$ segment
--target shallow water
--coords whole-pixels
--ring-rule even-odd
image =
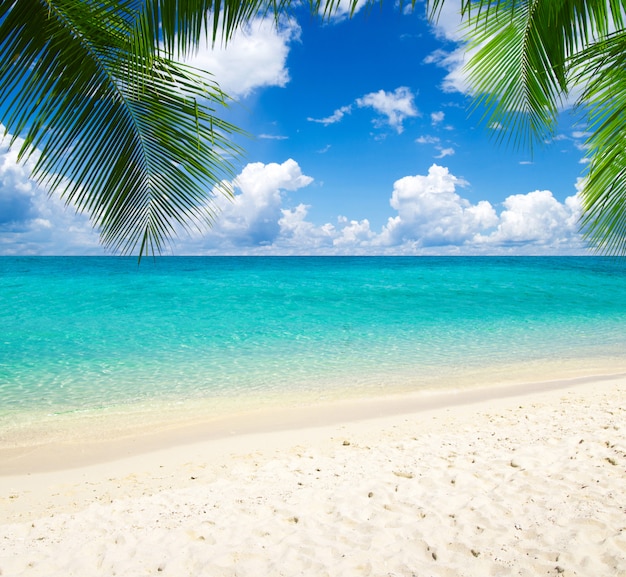
[[[157,407],[193,401],[252,406],[272,398],[317,399],[436,389],[471,384],[487,371],[505,375],[535,367],[602,366],[606,359],[626,366],[626,265],[620,261],[588,257],[513,258],[299,257],[182,257],[137,261],[131,258],[61,257],[2,257],[0,261],[0,429],[25,427],[40,415],[87,414],[113,409],[132,413],[132,406]]]

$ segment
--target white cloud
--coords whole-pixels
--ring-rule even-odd
[[[426,64],[435,64],[447,70],[448,72],[442,83],[441,89],[445,92],[460,92],[467,95],[471,92],[467,76],[464,67],[475,50],[469,51],[464,41],[463,22],[461,15],[461,5],[460,0],[447,0],[442,6],[439,15],[433,25],[433,31],[438,38],[458,44],[456,48],[451,50],[437,49],[423,59]]]
[[[415,140],[419,144],[437,144],[440,142],[440,138],[428,135],[422,135]]]
[[[399,87],[393,92],[388,92],[381,90],[366,95],[356,101],[357,106],[362,107],[370,107],[386,118],[387,123],[399,133],[403,131],[403,121],[408,117],[414,117],[420,115],[414,104],[414,96],[408,87]]]
[[[310,184],[314,179],[303,174],[298,164],[291,158],[281,164],[274,163],[264,164],[259,162],[247,164],[232,184],[236,194],[231,201],[218,193],[215,198],[215,203],[219,211],[219,215],[211,229],[207,231],[200,231],[181,241],[184,251],[197,251],[206,248],[220,247],[225,248],[269,246],[277,240],[281,233],[282,206],[285,191],[294,191]]]
[[[455,149],[451,147],[444,147],[440,145],[440,138],[428,135],[424,135],[416,138],[416,143],[421,144],[430,144],[435,145],[436,150],[440,153],[435,156],[435,158],[440,159],[445,157],[450,156],[455,154]]]
[[[581,207],[579,197],[575,196],[569,197],[563,204],[556,200],[549,190],[538,190],[527,194],[518,194],[507,197],[503,204],[505,209],[500,216],[500,221],[496,230],[487,239],[491,244],[506,245],[530,245],[555,247],[568,242],[576,231]]]
[[[442,82],[441,89],[445,92],[459,92],[463,94],[471,94],[471,89],[465,67],[471,57],[477,49],[468,49],[463,45],[451,51],[436,50],[424,59],[424,62],[428,64],[435,64],[449,71]]]
[[[303,175],[296,161],[290,160],[280,165],[255,163],[247,166],[237,180],[242,188],[237,201],[227,206],[215,229],[195,247],[195,252],[239,254],[551,254],[584,253],[584,247],[576,228],[581,206],[576,194],[559,203],[549,190],[511,195],[504,200],[500,214],[495,206],[484,200],[473,203],[459,194],[459,190],[468,185],[466,181],[451,174],[447,168],[433,164],[426,175],[408,176],[395,181],[389,203],[394,212],[379,231],[374,230],[369,219],[356,220],[340,215],[334,223],[316,224],[309,219],[310,205],[300,204],[293,208],[283,208],[287,193],[309,185],[311,178]]]
[[[306,220],[308,213],[309,205],[299,204],[295,209],[281,209],[281,217],[278,222],[281,233],[275,244],[276,249],[281,253],[313,253],[320,250],[329,251],[332,246],[332,242],[335,235],[335,228],[330,224],[318,226]]]
[[[446,57],[450,53],[442,49],[437,49],[432,52],[423,58],[423,62],[426,64],[438,64],[442,62]]]
[[[352,109],[352,105],[347,105],[335,110],[333,114],[327,117],[319,119],[308,117],[307,120],[312,122],[324,124],[325,126],[336,123],[342,120],[345,115],[350,113]]]
[[[447,156],[450,156],[455,154],[455,152],[454,148],[449,147],[445,148],[441,147],[438,147],[439,152],[440,153],[434,157],[438,159],[439,159],[443,158]]]
[[[281,22],[277,28],[274,18],[267,18],[257,18],[235,33],[225,46],[218,41],[214,47],[207,43],[199,49],[197,53],[185,60],[189,64],[201,69],[212,75],[212,79],[217,81],[224,92],[232,97],[245,97],[257,88],[272,86],[284,87],[290,79],[286,64],[290,43],[300,39],[300,27],[292,20]]]
[[[340,226],[338,233],[333,240],[333,246],[340,248],[349,248],[355,246],[366,246],[370,244],[375,235],[370,229],[370,224],[368,220],[364,219],[360,221],[351,220],[341,215],[338,219],[338,223]]]
[[[19,165],[17,161],[17,145],[10,151],[0,144],[0,193],[0,227],[8,227],[14,224],[18,226],[24,221],[28,220],[33,214],[33,197],[35,193],[36,186],[29,176],[32,163]]]
[[[0,255],[57,254],[102,254],[103,250],[99,244],[98,234],[94,231],[86,215],[77,215],[71,207],[66,207],[64,203],[57,195],[52,196],[29,177],[34,162],[17,163],[17,152],[23,141],[18,138],[10,151],[7,143],[0,142]],[[0,131],[4,131],[4,127],[0,124]]]
[[[439,112],[434,112],[430,114],[431,120],[431,124],[434,126],[438,124],[443,121],[445,117],[445,113],[442,111],[437,111]]]
[[[441,6],[434,24],[434,31],[439,38],[455,42],[460,42],[463,38],[461,11],[461,4],[460,0],[446,0]]]
[[[397,212],[397,216],[389,218],[379,238],[380,243],[388,246],[410,244],[425,247],[452,244],[458,245],[469,241],[480,232],[497,224],[497,216],[491,204],[485,201],[472,205],[457,194],[456,188],[468,185],[465,181],[450,174],[447,168],[433,164],[426,175],[407,176],[395,182],[390,204]]]
[[[251,163],[244,168],[233,183],[235,196],[232,202],[221,196],[216,196],[215,201],[221,212],[213,227],[205,232],[182,233],[172,249],[175,254],[565,254],[586,252],[577,229],[581,208],[578,195],[574,194],[561,203],[550,191],[542,190],[507,196],[500,208],[486,201],[471,202],[458,192],[469,183],[452,174],[447,168],[433,164],[426,175],[405,176],[393,184],[389,203],[392,212],[379,230],[374,230],[369,218],[353,219],[348,215],[338,217],[335,223],[316,224],[309,219],[310,206],[301,203],[290,209],[291,193],[310,185],[314,179],[304,174],[296,161],[290,159],[282,163]],[[0,254],[104,254],[96,234],[85,215],[77,215],[56,197],[50,197],[29,178],[28,167],[16,164],[16,154],[0,148]],[[576,191],[580,191],[583,181],[576,182]]]
[[[279,135],[265,134],[259,134],[258,137],[259,139],[274,140],[286,140],[290,137],[286,136]]]
[[[387,124],[393,128],[400,134],[403,130],[403,123],[406,118],[419,116],[420,114],[414,103],[414,95],[408,87],[399,87],[392,92],[387,92],[382,89],[376,92],[369,93],[360,98],[356,98],[355,105],[360,108],[371,108],[384,118],[375,120],[377,127]],[[335,110],[332,115],[318,119],[310,117],[306,120],[313,122],[324,124],[325,126],[339,122],[348,114],[352,112],[353,105],[347,105]]]
[[[588,143],[584,142],[574,142],[574,146],[580,151],[586,152],[586,151],[590,149],[590,145]]]
[[[563,142],[561,141],[571,142],[576,149],[584,154],[578,161],[581,164],[588,164],[591,160],[588,154],[591,146],[588,144],[587,140],[591,135],[591,133],[587,131],[582,131],[572,131],[571,136],[563,134],[558,134],[551,138],[544,141],[547,144],[551,144],[555,142]],[[565,148],[562,152],[566,152]]]

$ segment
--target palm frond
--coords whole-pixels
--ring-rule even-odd
[[[475,92],[475,108],[485,108],[485,122],[500,124],[516,141],[530,144],[549,136],[555,128],[561,100],[574,85],[582,92],[577,105],[587,116],[591,134],[587,141],[589,165],[582,192],[583,212],[581,227],[585,236],[598,251],[611,254],[626,254],[626,81],[626,0],[461,0],[461,10],[467,20],[467,36],[476,53],[469,62],[468,69]],[[436,18],[445,0],[430,0],[429,5],[431,18]]]
[[[476,51],[466,67],[475,96],[473,110],[484,109],[483,120],[487,125],[497,125],[504,129],[497,132],[500,138],[511,138],[515,143],[532,147],[534,142],[544,140],[553,133],[561,105],[571,86],[568,74],[571,58],[585,46],[608,33],[611,29],[622,26],[626,5],[624,0],[461,0],[460,10],[465,17],[466,35],[470,49]],[[429,7],[431,16],[435,20],[445,0],[430,0]]]
[[[277,19],[286,13],[292,4],[292,0],[187,0],[183,3],[179,0],[136,0],[138,17],[136,21],[136,41],[142,43],[136,52],[146,55],[161,50],[171,57],[177,55],[185,55],[196,48],[199,42],[207,37],[214,43],[219,40],[225,43],[229,41],[236,30],[259,15],[265,16],[271,14]]]
[[[501,128],[497,133],[500,137],[513,139],[515,143],[531,147],[536,139],[544,140],[554,129],[562,96],[567,89],[565,73],[565,51],[559,29],[552,25],[554,16],[550,4],[539,0],[530,0],[522,2],[500,2],[494,13],[484,9],[477,9],[468,18],[467,29],[471,35],[470,49],[475,49],[476,53],[467,66],[471,86],[475,93],[474,109],[484,108],[484,119],[488,125],[496,125]]]
[[[212,220],[213,187],[218,186],[226,195],[230,192],[220,184],[234,175],[235,169],[229,160],[242,152],[229,139],[240,130],[216,116],[216,109],[226,106],[226,98],[217,85],[206,82],[193,70],[149,49],[145,55],[137,52],[137,3],[108,0],[19,0],[2,4],[0,11],[0,108],[5,129],[13,138],[24,137],[20,158],[37,155],[34,176],[53,191],[60,191],[67,202],[86,212],[100,229],[102,242],[112,250],[127,253],[139,250],[139,255],[162,251],[164,242],[175,234],[177,226],[188,227]]]
[[[583,231],[597,251],[610,254],[626,254],[626,126],[624,122],[626,115],[626,32],[622,31],[607,36],[601,41],[595,43],[577,55],[573,62],[573,68],[578,71],[578,80],[586,86],[580,99],[588,113],[590,135],[587,140],[589,168],[581,194],[583,203]]]

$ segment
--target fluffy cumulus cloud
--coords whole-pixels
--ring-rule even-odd
[[[538,190],[525,194],[518,194],[507,197],[503,204],[504,208],[500,216],[499,223],[496,230],[485,240],[490,243],[502,246],[521,246],[534,245],[538,247],[563,245],[569,242],[576,230],[581,208],[579,196],[568,197],[564,204],[557,201],[549,190]]]
[[[308,213],[310,206],[301,203],[292,209],[281,209],[281,217],[278,222],[281,233],[275,244],[281,253],[314,253],[321,250],[325,252],[332,244],[335,233],[335,227],[331,224],[318,226],[307,220]],[[307,247],[303,252],[303,247]]]
[[[575,194],[560,202],[547,190],[511,195],[504,200],[500,213],[489,201],[480,201],[474,204],[460,195],[458,189],[467,186],[467,182],[451,174],[447,168],[433,164],[426,175],[407,176],[395,182],[390,202],[398,215],[389,218],[380,235],[376,236],[376,243],[401,253],[424,254],[535,254],[584,253],[584,247],[577,230],[581,207],[579,197]]]
[[[34,186],[29,177],[29,167],[17,165],[17,150],[10,151],[4,146],[0,151],[0,229],[5,231],[18,230],[23,227],[25,223],[33,219],[35,215],[33,202]]]
[[[376,236],[370,229],[370,224],[368,220],[364,219],[360,221],[354,220],[350,220],[344,216],[338,217],[338,232],[333,239],[333,246],[338,248],[349,249],[355,246],[371,246],[375,242]]]
[[[298,41],[300,34],[300,28],[293,20],[278,23],[271,18],[257,18],[236,32],[232,39],[225,43],[217,42],[214,48],[208,43],[201,47],[195,55],[187,59],[186,62],[209,73],[211,79],[218,82],[222,90],[232,97],[245,97],[257,88],[272,86],[285,86],[290,79],[286,63],[291,42]]]
[[[294,160],[290,159],[280,164],[274,163],[264,164],[259,162],[248,164],[231,184],[234,191],[234,197],[230,200],[219,194],[215,198],[219,215],[210,231],[200,231],[188,239],[181,239],[181,248],[186,252],[223,250],[238,252],[272,246],[281,236],[281,220],[284,216],[283,203],[285,194],[309,185],[314,179],[303,174],[298,164]]]
[[[180,246],[181,253],[220,254],[451,254],[581,254],[585,251],[577,231],[580,203],[576,193],[560,203],[548,190],[508,196],[502,204],[495,206],[487,201],[471,202],[460,193],[469,183],[453,174],[445,167],[433,164],[425,175],[406,176],[393,183],[389,202],[391,214],[380,230],[374,230],[369,219],[356,220],[344,215],[338,216],[334,222],[319,224],[312,222],[309,216],[310,206],[303,203],[287,208],[293,199],[291,195],[312,182],[312,178],[303,174],[298,164],[292,159],[279,164],[249,164],[235,180],[237,192],[234,202],[222,205],[223,211],[214,228],[205,236],[199,236],[190,244]]]
[[[414,104],[414,96],[408,87],[400,87],[392,92],[388,92],[381,90],[366,95],[356,101],[357,106],[362,107],[371,107],[384,118],[386,122],[400,134],[403,130],[403,122],[406,118],[418,116],[419,113]]]
[[[475,205],[460,197],[456,189],[468,185],[465,181],[450,174],[447,168],[433,164],[426,175],[407,176],[395,182],[391,198],[390,205],[398,212],[397,216],[390,218],[380,237],[381,242],[388,246],[399,246],[406,245],[426,247],[449,245],[460,245],[470,242],[481,232],[497,225],[498,220],[495,210],[489,202],[482,201]]]

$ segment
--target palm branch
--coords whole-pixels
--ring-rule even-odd
[[[466,18],[466,32],[470,46],[476,50],[467,67],[474,92],[474,108],[484,110],[483,122],[504,128],[496,132],[500,137],[511,138],[518,144],[531,145],[537,140],[542,141],[554,133],[562,104],[574,87],[581,92],[576,104],[586,117],[591,135],[587,141],[589,166],[581,193],[583,208],[580,228],[597,250],[610,254],[626,254],[626,134],[623,120],[626,116],[626,46],[624,27],[626,0],[461,0],[461,9]],[[431,17],[436,18],[445,0],[430,0]]]
[[[214,219],[214,188],[227,195],[231,193],[224,180],[234,175],[233,160],[242,152],[230,139],[240,130],[219,118],[228,102],[218,85],[206,80],[199,72],[174,60],[175,51],[192,48],[202,36],[210,2],[87,0],[15,0],[0,3],[0,120],[12,144],[23,138],[18,157],[35,159],[33,176],[81,212],[86,211],[100,231],[102,243],[115,252],[146,254],[160,252],[166,241],[176,234],[177,227],[199,226]],[[238,21],[260,7],[230,0],[214,18],[229,35]]]
[[[580,81],[585,87],[581,99],[588,105],[589,136],[587,140],[589,167],[582,196],[584,213],[582,223],[584,232],[598,251],[614,254],[626,255],[626,55],[626,32],[622,31],[608,35],[577,55],[573,62],[573,68],[579,71]]]

